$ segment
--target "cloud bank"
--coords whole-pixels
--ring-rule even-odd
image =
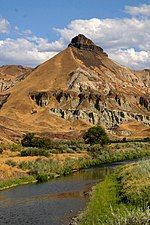
[[[82,20],[80,19],[71,21],[65,28],[55,28],[54,30],[59,34],[60,38],[53,42],[49,42],[48,39],[43,39],[45,38],[35,36],[30,30],[23,31],[21,35],[16,39],[12,39],[8,38],[0,41],[0,64],[19,64],[31,66],[35,66],[41,63],[50,58],[66,47],[72,38],[77,34],[81,33],[91,39],[96,44],[102,47],[104,51],[108,53],[111,58],[121,64],[135,69],[142,69],[150,67],[150,19],[149,17],[150,13],[150,5],[145,5],[145,4],[138,7],[125,6],[125,11],[130,14],[130,18],[112,19],[111,18],[105,19],[94,18],[87,20]],[[1,18],[0,23],[0,32],[3,33],[8,32],[8,28],[9,24],[7,20]]]
[[[131,15],[134,16],[141,15],[148,16],[149,18],[150,14],[150,5],[144,4],[142,4],[142,5],[138,7],[128,6],[125,7],[125,11]]]

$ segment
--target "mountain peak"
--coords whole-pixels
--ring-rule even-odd
[[[104,50],[100,47],[94,44],[92,41],[82,34],[80,34],[76,36],[71,40],[71,42],[68,46],[68,47],[72,47],[72,46],[81,50],[93,51],[99,53],[104,53],[106,56],[107,54],[102,51]]]
[[[76,36],[72,39],[70,44],[76,47],[79,47],[80,45],[89,46],[90,44],[90,46],[95,44],[92,42],[92,41],[82,34],[80,34]]]

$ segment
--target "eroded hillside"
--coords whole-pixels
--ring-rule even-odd
[[[30,75],[9,90],[5,90],[0,99],[0,107],[1,105],[0,116],[1,132],[3,136],[13,138],[21,136],[22,133],[30,131],[45,135],[52,135],[57,136],[68,135],[76,137],[82,133],[82,131],[93,125],[100,124],[106,128],[111,136],[124,137],[124,136],[141,137],[145,137],[149,136],[150,112],[150,88],[150,70],[134,71],[128,68],[122,66],[110,59],[103,49],[97,46],[89,39],[82,35],[79,35],[73,39],[66,49],[51,59],[37,67]]]

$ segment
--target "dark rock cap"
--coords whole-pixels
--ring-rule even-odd
[[[68,46],[68,47],[72,47],[72,46],[77,48],[81,50],[93,51],[98,53],[99,52],[104,53],[106,56],[107,54],[103,52],[103,49],[101,47],[97,46],[89,39],[82,34],[77,35],[79,36],[74,37],[71,41],[71,42]]]

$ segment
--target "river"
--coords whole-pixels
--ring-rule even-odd
[[[102,181],[109,174],[113,171],[113,168],[118,164],[113,164],[110,166],[106,166],[87,169],[82,170],[65,177],[61,177],[50,181],[45,183],[37,184],[32,184],[24,185],[13,188],[8,189],[0,192],[0,225],[63,225],[68,225],[70,222],[72,217],[76,216],[79,212],[85,208],[88,200],[88,192],[92,187],[95,184]]]

